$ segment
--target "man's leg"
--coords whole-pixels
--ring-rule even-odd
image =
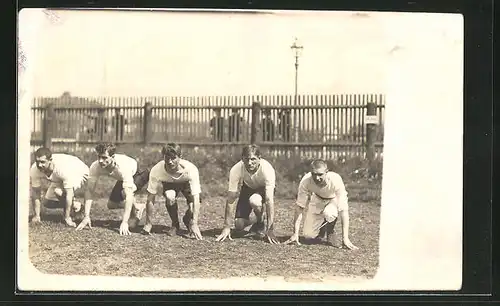
[[[46,208],[50,209],[54,209],[63,208],[65,207],[64,203],[61,203],[61,199],[64,194],[63,189],[58,185],[54,183],[51,183],[48,187],[45,194],[42,205]]]
[[[117,181],[110,194],[107,205],[108,209],[114,210],[117,209],[125,209],[125,193],[123,189],[123,181]],[[131,211],[130,216],[128,223],[130,228],[135,228],[138,224],[140,220],[139,220],[135,203],[135,197],[134,197]]]
[[[123,192],[123,182],[121,181],[117,181],[114,186],[110,194],[107,205],[108,209],[113,209],[111,210],[118,209],[123,209],[124,207],[124,200],[125,198]]]
[[[52,183],[51,183],[48,188],[45,195],[45,199],[43,205],[46,208],[52,209],[61,208],[63,209],[63,219],[65,219],[67,214],[66,209],[66,193],[63,187],[58,184]],[[69,213],[71,217],[71,210]]]
[[[249,203],[256,217],[256,221],[252,226],[250,229],[250,232],[253,232],[260,236],[264,236],[265,224],[264,225],[263,215],[264,211],[263,210],[263,199],[262,195],[258,193],[255,193],[251,195],[249,199]]]
[[[315,239],[320,236],[320,232],[324,223],[325,219],[323,214],[322,203],[320,199],[312,195],[307,208],[305,212],[304,220],[303,231],[304,238],[309,239]]]
[[[252,190],[245,185],[243,185],[240,192],[236,207],[235,218],[235,230],[241,231],[245,228],[253,223],[250,219],[250,214],[252,210],[252,206],[250,204],[250,198],[253,193]]]
[[[145,168],[140,171],[137,171],[133,178],[134,183],[136,187],[136,191],[134,193],[134,198],[133,213],[137,220],[137,223],[139,223],[143,216],[146,210],[146,221],[145,228],[146,232],[150,232],[152,227],[151,221],[152,217],[153,207],[151,202],[150,208],[146,207],[146,204],[142,203],[137,203],[137,200],[135,198],[135,193],[141,190],[148,183],[150,170],[149,168]]]
[[[336,240],[334,229],[336,223],[338,219],[338,211],[337,207],[334,203],[330,203],[324,208],[323,212],[323,216],[326,220],[323,222],[327,223],[324,225],[326,236],[327,234],[327,243],[333,246],[339,246]]]
[[[186,200],[188,206],[186,211],[183,217],[183,222],[187,230],[188,228],[189,230],[190,223],[193,218],[193,213],[192,208],[194,204],[194,198],[191,191],[190,185],[187,181],[180,191],[184,196]],[[202,199],[201,200],[201,195],[199,195],[200,206],[201,205]]]
[[[130,228],[134,228],[138,226],[139,223],[142,216],[143,209],[140,206],[139,208],[136,204],[135,197],[134,195],[132,201],[132,208],[130,213],[130,217],[128,222]],[[123,192],[122,190],[123,196],[125,198],[124,190]]]
[[[178,215],[178,207],[176,199],[177,197],[177,191],[170,188],[168,187],[171,187],[165,184],[164,187],[164,192],[166,208],[172,222],[172,226],[168,233],[169,235],[173,236],[180,233],[180,227]]]

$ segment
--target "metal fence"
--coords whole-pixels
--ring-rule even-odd
[[[141,97],[131,98],[121,97],[115,98],[103,97],[91,98],[71,97],[67,94],[61,97],[51,98],[35,98],[32,110],[32,133],[31,142],[34,147],[44,144],[89,145],[99,141],[108,141],[123,143],[152,145],[172,141],[188,146],[227,146],[254,143],[270,148],[278,154],[282,154],[299,151],[303,154],[312,154],[326,158],[334,156],[364,156],[370,143],[375,149],[375,155],[379,157],[382,152],[385,96],[380,94],[301,95],[296,97],[289,95],[248,96],[192,97]],[[374,130],[370,139],[367,128],[366,115],[370,116],[370,122]],[[369,104],[373,105],[372,114],[367,114]],[[372,121],[376,115],[376,122]]]

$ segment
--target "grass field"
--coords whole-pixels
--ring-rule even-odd
[[[145,236],[136,231],[130,236],[119,236],[118,229],[122,210],[107,210],[106,199],[98,200],[92,207],[93,228],[78,232],[60,222],[62,210],[50,210],[42,209],[42,223],[29,225],[29,255],[34,266],[42,272],[54,274],[188,278],[193,277],[221,278],[232,277],[263,277],[280,276],[292,282],[294,279],[319,281],[333,277],[374,277],[378,264],[378,254],[380,202],[350,202],[350,234],[352,242],[361,249],[354,251],[349,251],[325,245],[274,245],[248,238],[241,238],[219,243],[215,242],[215,236],[219,234],[223,225],[224,197],[212,196],[203,200],[199,222],[205,241],[196,241],[182,236],[170,237],[164,232],[171,224],[162,199],[157,202],[152,236]],[[276,203],[276,234],[281,241],[285,241],[292,232],[293,200],[277,198]],[[179,200],[179,212],[183,213],[186,207],[184,199]],[[341,236],[340,221],[336,227],[338,240]],[[137,228],[142,228],[144,219]]]
[[[271,245],[265,242],[244,238],[216,243],[214,237],[220,233],[224,222],[225,195],[227,190],[227,172],[240,158],[240,149],[236,146],[230,148],[208,149],[183,147],[184,157],[198,165],[203,196],[199,225],[205,240],[197,241],[180,236],[171,237],[164,233],[171,223],[161,198],[156,204],[154,235],[149,237],[139,233],[144,220],[140,224],[137,232],[130,236],[120,236],[118,232],[122,210],[108,210],[105,204],[115,180],[103,178],[96,191],[100,199],[92,207],[93,229],[79,232],[62,224],[61,210],[42,210],[42,223],[29,226],[29,255],[34,266],[45,273],[80,275],[94,275],[156,277],[208,277],[212,278],[239,277],[266,277],[279,276],[288,279],[327,279],[331,277],[371,277],[375,275],[378,264],[378,251],[382,169],[382,160],[378,160],[370,166],[372,175],[365,171],[357,172],[356,169],[365,169],[369,166],[366,160],[359,158],[328,160],[329,168],[342,176],[349,195],[350,211],[350,239],[360,250],[349,251],[325,245]],[[308,171],[309,160],[300,156],[273,156],[264,151],[263,156],[275,167],[277,178],[275,194],[276,215],[275,220],[275,234],[284,242],[292,234],[293,206],[300,178]],[[162,158],[158,147],[142,147],[122,145],[117,151],[135,157],[141,167],[151,167]],[[89,165],[97,158],[92,150],[82,150],[73,153]],[[182,197],[179,203],[179,212],[183,214],[186,208],[185,201]],[[336,224],[337,236],[341,238],[341,222]],[[145,201],[143,191],[137,195],[139,201]]]

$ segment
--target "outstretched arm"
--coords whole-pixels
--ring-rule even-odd
[[[230,228],[233,226],[235,210],[236,203],[237,197],[237,193],[235,192],[230,191],[227,193],[227,197],[225,211],[225,219],[224,223],[225,227]]]
[[[193,194],[193,203],[191,203],[191,207],[190,208],[193,214],[193,217],[189,226],[191,234],[198,240],[203,240],[203,238],[198,225],[199,216],[200,208],[200,196],[199,194],[195,194],[194,196]]]
[[[295,208],[294,218],[293,223],[294,231],[291,237],[284,243],[287,244],[292,242],[296,242],[299,246],[300,245],[299,241],[299,237],[300,227],[302,220],[304,211],[311,193],[309,191],[307,187],[307,176],[304,176],[301,180],[299,184],[297,198]]]
[[[95,190],[97,183],[97,178],[91,177],[85,186],[84,197],[84,217],[76,229],[77,230],[81,230],[87,226],[92,227],[91,225],[91,221],[90,216],[91,208],[93,201],[94,196],[95,198]]]
[[[225,216],[224,227],[221,234],[217,237],[216,241],[225,241],[226,237],[232,240],[230,233],[234,221],[235,209],[237,197],[237,192],[241,174],[241,161],[231,168],[229,175],[229,183],[226,203],[225,212]]]
[[[292,235],[284,244],[288,244],[292,242],[296,242],[299,246],[300,245],[299,238],[300,227],[302,220],[304,208],[298,205],[295,205],[295,210],[294,214],[293,225],[294,231]]]
[[[41,206],[41,187],[32,187],[32,204],[34,212],[34,215],[32,219],[33,222],[39,222],[40,220]]]
[[[344,184],[342,179],[339,175],[335,175],[335,181],[336,191],[335,191],[338,210],[339,210],[339,216],[341,220],[342,224],[342,228],[343,246],[349,249],[353,250],[358,249],[350,240],[349,235],[349,225],[350,221],[349,216],[348,201],[347,192]]]
[[[191,179],[189,183],[193,196],[193,203],[190,203],[191,207],[190,208],[193,214],[193,219],[192,221],[196,226],[199,218],[200,206],[200,198],[201,188],[200,183],[199,172],[197,168],[196,167],[192,167],[190,171],[190,175]]]
[[[148,190],[147,194],[146,207],[146,217],[145,228],[147,224],[148,227],[152,226],[152,219],[154,212],[154,204],[156,195],[151,193]]]
[[[65,216],[64,214],[66,224],[70,226],[76,226],[76,224],[72,221],[71,216],[71,210],[73,203],[74,196],[74,192],[73,187],[66,188],[65,186]]]
[[[95,189],[97,185],[97,179],[92,178],[87,182],[84,194],[84,208],[85,218],[90,218],[90,214],[91,208],[95,195]]]
[[[124,199],[125,204],[124,211],[122,217],[122,222],[128,222],[131,214],[132,209],[134,202],[134,194],[132,190],[132,188],[128,188],[128,187],[123,189],[124,196],[125,200]]]
[[[41,183],[40,172],[37,168],[35,164],[33,164],[30,169],[31,193],[31,199],[34,212],[34,216],[33,216],[31,221],[34,222],[40,222],[41,204],[42,199],[41,196],[42,195],[41,188]]]
[[[226,205],[225,210],[225,214],[224,227],[221,234],[217,237],[216,241],[223,241],[227,238],[230,240],[232,240],[230,233],[234,220],[234,212],[236,204],[237,197],[237,193],[235,192],[229,191],[227,197]]]
[[[274,188],[266,188],[266,202],[265,207],[266,205],[267,223],[267,228],[266,233],[268,242],[272,243],[273,244],[277,244],[279,243],[274,234],[274,216],[275,212],[274,201]]]
[[[342,227],[343,245],[345,247],[352,250],[359,249],[350,241],[349,234],[349,214],[348,209],[345,209],[340,212],[340,218],[342,223]]]
[[[192,213],[193,211],[193,222],[194,224],[198,224],[200,209],[200,196],[201,195],[197,194],[193,196]]]

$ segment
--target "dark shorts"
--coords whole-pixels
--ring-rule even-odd
[[[42,204],[45,208],[52,209],[65,208],[65,203],[61,202],[62,201],[57,201],[44,199],[42,202],[44,204]]]
[[[240,192],[236,208],[235,218],[240,218],[249,219],[250,214],[253,209],[250,204],[249,200],[252,195],[256,193],[260,195],[264,202],[265,196],[265,187],[260,188],[256,189],[252,189],[245,184],[243,184]]]
[[[143,188],[148,182],[150,169],[146,169],[138,171],[137,172],[133,177],[134,184],[135,184],[137,188],[135,192],[137,192]],[[122,193],[123,187],[123,181],[117,181],[111,192],[109,199],[110,201],[119,203],[120,202],[124,201],[124,198]]]
[[[194,199],[189,182],[176,183],[166,182],[162,182],[163,190],[163,194],[168,190],[172,190],[176,192],[176,198],[178,198],[180,194],[184,195],[185,198],[188,203],[193,203]],[[200,196],[200,203],[201,201],[201,194]]]

